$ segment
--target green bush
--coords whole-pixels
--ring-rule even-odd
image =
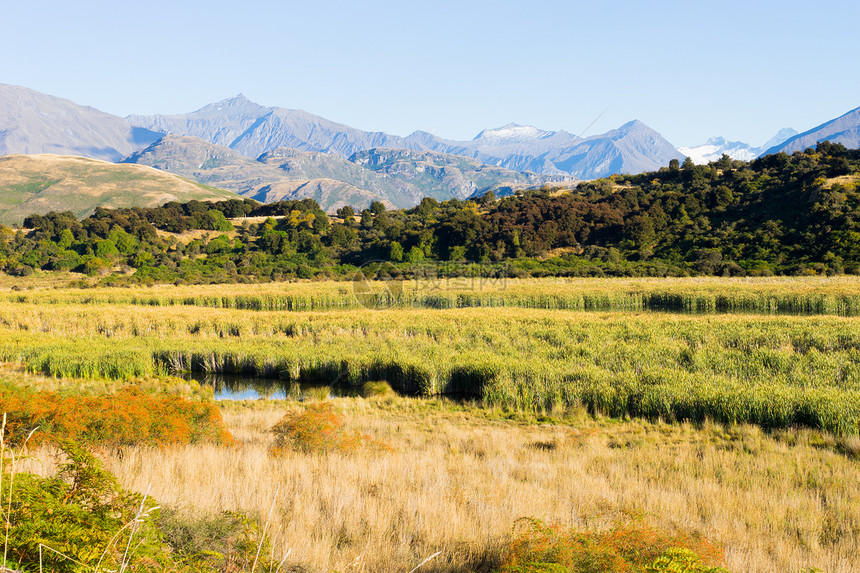
[[[159,508],[152,498],[122,489],[113,475],[106,471],[94,456],[72,441],[66,440],[59,444],[67,460],[54,476],[46,478],[27,473],[13,473],[12,452],[5,449],[0,497],[3,501],[8,550],[5,566],[23,571],[49,571],[53,573],[95,573],[112,571],[229,572],[250,571],[259,550],[261,558],[269,554],[267,540],[258,522],[238,513],[225,513],[210,518],[183,519],[174,511]],[[270,571],[274,569],[265,559],[257,564],[260,571]]]

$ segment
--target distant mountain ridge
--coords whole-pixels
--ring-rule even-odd
[[[705,144],[691,147],[682,147],[678,149],[680,153],[691,158],[696,164],[706,164],[719,159],[725,153],[735,160],[750,161],[762,155],[770,148],[784,142],[798,133],[794,128],[783,128],[763,145],[759,147],[753,147],[746,143],[738,141],[729,141],[722,137],[712,137]]]
[[[132,125],[169,134],[193,136],[231,148],[249,157],[256,157],[268,151],[282,147],[314,152],[333,153],[348,157],[358,152],[378,148],[430,151],[463,156],[516,171],[528,171],[548,175],[567,175],[580,179],[596,178],[618,172],[636,173],[659,168],[675,158],[682,158],[674,147],[655,131],[638,121],[633,121],[605,134],[583,138],[561,131],[553,132],[516,124],[483,131],[471,141],[446,140],[426,132],[418,131],[404,138],[379,132],[366,132],[299,110],[260,106],[241,95],[211,104],[189,114],[143,116],[133,115],[126,118]]]
[[[764,154],[772,154],[780,152],[792,153],[796,151],[802,151],[810,147],[815,147],[817,142],[826,140],[835,143],[840,143],[849,148],[860,148],[860,106],[835,119],[826,122],[805,132],[798,134],[784,142],[767,149]]]
[[[257,157],[266,152],[283,147],[316,152],[335,153],[347,157],[358,151],[378,147],[400,148],[407,146],[403,138],[379,132],[366,132],[299,110],[260,106],[241,95],[208,105],[192,113],[176,115],[158,115],[150,116],[130,115],[125,119],[131,124],[167,134],[192,136],[233,149],[249,157]]]
[[[19,154],[52,154],[81,156],[110,161],[118,161],[136,150],[157,140],[162,135],[144,128],[134,127],[121,118],[60,98],[44,94],[23,87],[0,84],[0,155]]]

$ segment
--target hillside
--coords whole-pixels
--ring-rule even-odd
[[[473,159],[458,155],[433,152],[398,149],[373,149],[356,153],[350,157],[350,161],[377,174],[409,184],[416,191],[410,199],[409,206],[418,204],[423,197],[445,200],[454,198],[463,199],[502,188],[517,189],[541,186],[553,179],[530,172],[519,172],[494,165],[485,164]]]
[[[191,200],[223,200],[237,197],[233,193],[210,187],[144,166],[115,164],[88,158],[53,155],[8,155],[0,158],[0,224],[19,224],[30,214],[43,214],[53,211],[70,211],[79,217],[88,216],[97,207],[113,208],[155,206],[171,201],[185,202]]]
[[[121,118],[87,107],[78,105],[68,100],[44,94],[22,87],[0,84],[0,155],[15,154],[54,154],[83,156],[115,162],[136,150],[158,139],[161,135],[143,128],[133,127]]]
[[[251,159],[228,147],[211,143],[195,137],[181,136],[166,136],[157,142],[127,158],[124,162],[148,165],[265,202],[311,198],[317,201],[324,210],[331,212],[347,204],[360,209],[368,207],[373,201],[379,201],[389,207],[404,208],[414,206],[426,195],[440,200],[463,198],[501,188],[512,189],[540,186],[552,179],[531,173],[520,173],[459,156],[428,152],[386,149],[376,149],[356,153],[348,159],[338,154],[278,148]]]

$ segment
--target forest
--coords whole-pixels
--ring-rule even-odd
[[[388,210],[379,201],[359,212],[346,205],[330,217],[311,199],[262,204],[248,199],[211,202],[168,203],[158,208],[100,209],[81,221],[67,211],[28,216],[22,229],[0,232],[0,270],[12,275],[27,275],[37,271],[75,271],[98,277],[103,284],[263,282],[299,278],[337,279],[351,277],[357,268],[372,261],[394,276],[423,276],[429,262],[446,262],[443,273],[468,274],[480,264],[481,272],[501,276],[747,276],[860,274],[860,151],[823,141],[817,147],[790,155],[781,153],[742,163],[726,156],[708,165],[674,161],[658,171],[635,175],[622,175],[581,183],[573,189],[542,188],[497,199],[491,192],[479,199],[439,201],[427,197],[412,209]]]

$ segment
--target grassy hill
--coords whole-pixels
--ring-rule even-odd
[[[172,201],[186,202],[190,200],[224,200],[238,197],[233,193],[198,183],[145,166],[128,164],[116,164],[80,157],[52,155],[11,155],[0,157],[0,224],[20,224],[29,214],[44,214],[50,211],[70,211],[79,217],[88,216],[98,207],[112,208],[131,207],[153,207]]]

